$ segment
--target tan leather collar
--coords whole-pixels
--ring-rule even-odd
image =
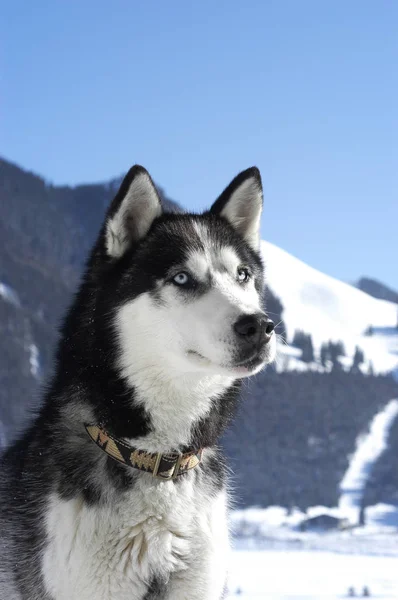
[[[101,427],[97,425],[84,425],[87,433],[97,446],[113,459],[122,463],[151,474],[155,477],[160,479],[167,480],[173,479],[195,467],[201,462],[203,449],[196,450],[184,454],[174,453],[163,454],[161,453],[151,453],[137,449],[128,445],[124,442],[118,439],[113,437]]]

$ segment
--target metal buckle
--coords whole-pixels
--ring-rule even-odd
[[[179,469],[182,461],[183,455],[180,454],[177,459],[177,461],[172,474],[171,478],[173,479],[177,478],[177,477],[179,473]]]
[[[155,464],[152,475],[154,476],[152,477],[158,477],[158,471],[160,464],[162,456],[162,453],[157,453]]]
[[[171,474],[167,476],[159,476],[158,473],[163,454],[161,453],[157,453],[155,464],[152,475],[157,478],[164,480],[169,480],[174,479],[178,476],[179,470],[183,457],[183,455],[179,454],[175,465]]]

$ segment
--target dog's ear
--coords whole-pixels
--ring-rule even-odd
[[[147,234],[154,220],[161,215],[162,211],[160,198],[155,186],[148,172],[142,166],[134,165],[124,179],[118,192],[110,207],[107,217],[105,228],[105,246],[107,254],[114,258],[120,258],[132,244],[136,243]]]
[[[253,249],[258,250],[260,241],[260,223],[263,201],[263,193],[260,173],[257,167],[252,167],[238,174],[229,185],[222,193],[211,207],[210,212],[224,217],[246,241]]]

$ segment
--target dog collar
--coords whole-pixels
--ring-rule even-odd
[[[155,477],[160,479],[167,480],[174,479],[191,469],[195,468],[201,462],[203,449],[196,450],[184,454],[174,453],[151,453],[137,449],[116,438],[113,437],[101,427],[96,425],[85,425],[85,428],[91,440],[109,456],[115,460],[124,464],[151,474]]]

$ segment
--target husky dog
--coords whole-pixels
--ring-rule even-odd
[[[110,207],[90,257],[81,286],[64,323],[57,353],[56,371],[43,404],[31,428],[5,454],[0,470],[0,598],[9,600],[219,600],[225,593],[228,553],[226,466],[216,442],[235,412],[240,380],[256,373],[275,357],[275,327],[263,311],[263,268],[259,253],[259,231],[263,192],[259,171],[253,167],[239,174],[205,214],[166,214],[148,171],[136,165],[128,173]]]

